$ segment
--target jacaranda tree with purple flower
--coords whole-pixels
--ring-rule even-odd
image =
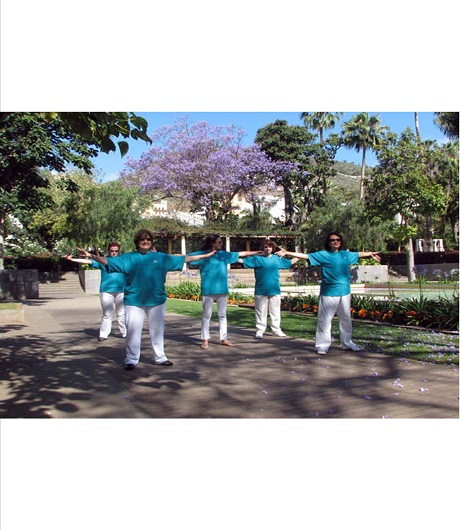
[[[129,159],[122,173],[122,180],[126,185],[133,184],[140,185],[142,190],[158,198],[170,198],[188,200],[191,212],[204,211],[207,221],[225,217],[231,210],[232,199],[239,193],[243,193],[250,199],[260,201],[261,189],[270,187],[280,175],[290,169],[287,164],[272,162],[257,145],[242,146],[244,131],[234,126],[211,126],[206,122],[190,123],[186,118],[175,121],[172,126],[159,127],[152,137],[152,148],[137,160]]]

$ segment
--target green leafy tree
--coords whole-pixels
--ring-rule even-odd
[[[148,198],[139,194],[139,188],[126,188],[118,180],[81,189],[79,194],[70,194],[65,202],[65,208],[67,212],[66,223],[62,231],[62,236],[78,244],[88,248],[93,248],[96,252],[100,249],[105,251],[110,241],[116,241],[123,244],[124,248],[132,248],[132,235],[142,220],[142,212],[148,207]]]
[[[377,226],[370,222],[366,215],[366,207],[364,202],[355,197],[344,195],[340,190],[331,190],[321,206],[316,206],[310,214],[307,221],[301,225],[300,230],[302,237],[301,243],[306,252],[323,249],[324,240],[327,234],[334,231],[341,232],[348,249],[359,251],[379,250],[386,251],[386,238],[391,225],[391,221],[386,221]]]
[[[64,172],[68,166],[73,166],[91,174],[95,164],[90,160],[97,156],[100,151],[109,152],[117,149],[111,137],[128,137],[150,141],[147,135],[147,122],[132,113],[17,113],[0,113],[0,269],[3,269],[3,243],[5,236],[5,218],[9,215],[15,216],[22,222],[27,220],[34,212],[43,208],[46,195],[40,192],[50,185],[50,174],[40,170],[47,169],[57,172]],[[127,152],[127,143],[121,140],[119,148],[122,155]]]
[[[362,151],[361,177],[360,186],[360,198],[364,199],[364,187],[366,164],[366,153],[369,149],[375,151],[383,143],[384,137],[384,132],[389,130],[387,126],[382,126],[378,114],[371,116],[367,113],[363,112],[355,115],[349,121],[344,123],[342,127],[342,137],[345,147],[353,148],[358,152]]]
[[[443,187],[447,197],[447,201],[445,209],[441,213],[437,229],[438,234],[440,238],[445,239],[447,235],[447,228],[449,227],[452,240],[458,245],[458,236],[456,228],[457,227],[460,213],[459,210],[459,144],[457,140],[456,142],[450,142],[440,147],[438,151],[437,163],[438,177],[440,183]]]
[[[36,239],[50,251],[54,250],[58,243],[69,231],[69,217],[72,209],[78,209],[80,204],[88,190],[97,187],[96,181],[82,170],[73,169],[67,173],[53,173],[46,169],[41,172],[49,182],[48,187],[40,190],[43,206],[32,214],[26,225],[27,229],[35,235]],[[72,243],[67,243],[67,247],[71,248],[76,246]]]
[[[292,164],[293,170],[284,174],[277,180],[276,184],[282,186],[284,194],[285,210],[285,226],[293,226],[294,207],[294,203],[291,184],[294,177],[298,174],[298,170],[293,168],[301,168],[305,161],[305,146],[314,141],[314,135],[307,131],[304,127],[298,126],[290,126],[286,120],[278,120],[258,130],[255,138],[255,142],[268,156],[272,160],[278,162],[287,162]]]
[[[326,190],[328,180],[336,174],[333,164],[334,158],[340,143],[337,135],[330,135],[334,138],[325,144],[315,143],[315,135],[307,131],[305,127],[288,125],[287,121],[283,120],[276,121],[258,130],[255,141],[272,160],[291,164],[292,169],[276,180],[276,184],[282,186],[284,194],[285,206],[285,225],[294,229],[300,224],[315,204],[321,203],[322,197]]]
[[[381,145],[377,152],[378,164],[374,170],[373,179],[367,182],[366,205],[369,218],[378,223],[384,220],[391,220],[399,217],[407,238],[404,242],[408,256],[408,275],[411,280],[415,279],[413,268],[413,240],[414,228],[420,229],[426,216],[446,208],[447,198],[443,186],[432,177],[427,170],[427,158],[433,147],[431,142],[420,143],[412,131],[408,128],[399,136],[389,134],[387,143]]]
[[[113,139],[121,137],[126,139],[129,138],[136,140],[141,139],[148,143],[152,143],[148,133],[148,121],[132,112],[39,112],[33,114],[43,119],[48,123],[60,122],[66,126],[69,131],[80,137],[90,145],[94,145],[101,151],[105,153],[116,151],[117,147]],[[121,156],[125,156],[130,147],[125,139],[117,142]],[[6,121],[13,113],[8,113],[4,112],[0,114],[0,122]]]

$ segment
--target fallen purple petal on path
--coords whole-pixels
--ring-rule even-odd
[[[372,398],[372,397],[365,395],[367,396],[363,396],[364,399],[371,400]]]
[[[268,392],[266,390],[262,390],[263,395],[264,394],[268,394]]]
[[[420,390],[422,392],[426,392],[429,390],[427,388],[421,387]]]

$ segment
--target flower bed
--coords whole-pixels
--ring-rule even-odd
[[[364,296],[352,295],[351,302],[352,319],[401,325],[412,326],[448,331],[458,331],[459,315],[459,300],[458,293],[455,293],[451,299],[440,297],[436,299],[428,299],[421,294],[417,297],[401,300],[386,300],[376,299],[371,296]],[[316,294],[287,296],[282,299],[281,310],[316,315],[318,311],[318,304],[319,298]],[[168,298],[173,298],[196,301],[201,300],[201,289],[199,284],[185,281],[176,286],[167,286],[166,290]],[[228,304],[239,305],[254,304],[254,297],[233,292],[228,295]]]
[[[352,295],[351,306],[352,319],[415,326],[441,330],[458,331],[459,313],[459,303],[458,294],[454,294],[451,301],[443,296],[436,299],[428,299],[422,296],[403,300],[378,300],[372,297]],[[318,310],[318,297],[313,295],[305,296],[289,296],[284,298],[282,302],[282,310],[287,311],[310,313],[316,315]]]

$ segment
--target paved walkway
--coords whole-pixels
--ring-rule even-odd
[[[326,356],[316,356],[313,342],[301,339],[268,337],[256,342],[253,330],[230,327],[229,338],[238,345],[232,349],[218,344],[217,323],[214,315],[211,344],[207,351],[200,350],[200,323],[196,319],[167,313],[165,339],[166,353],[175,365],[171,367],[155,366],[150,359],[147,329],[145,324],[141,361],[134,371],[123,370],[124,343],[114,321],[114,332],[107,341],[100,343],[97,339],[101,310],[98,296],[73,294],[24,302],[24,323],[4,325],[0,328],[0,418],[455,418],[459,418],[459,381],[457,368],[406,360],[370,352],[350,352],[332,348]]]

